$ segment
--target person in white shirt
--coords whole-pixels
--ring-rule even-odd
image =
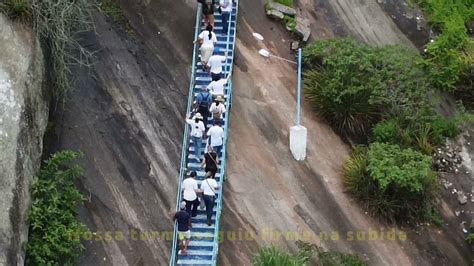
[[[231,78],[230,74],[227,78],[222,78],[216,81],[211,81],[207,87],[207,88],[213,96],[222,95],[223,97],[224,93],[224,85],[226,85],[230,79]]]
[[[188,178],[184,179],[182,183],[183,193],[183,199],[186,203],[186,211],[193,217],[197,216],[197,209],[199,205],[199,200],[197,194],[202,192],[203,191],[198,188],[198,184],[196,180],[196,175],[197,175],[195,171],[192,171],[189,176]]]
[[[210,136],[210,140],[209,145],[211,145],[213,149],[217,154],[218,156],[222,158],[221,154],[220,154],[223,144],[224,131],[223,130],[221,126],[220,128],[221,120],[213,120],[214,124],[208,131],[206,136]]]
[[[217,42],[216,34],[213,31],[213,26],[209,24],[204,31],[201,32],[198,37],[198,41],[201,46],[200,48],[201,54],[201,59],[203,66],[204,67],[205,67],[213,53],[214,49],[214,47]]]
[[[201,114],[200,113],[196,113],[196,115],[191,119],[189,119],[189,114],[186,119],[186,123],[190,125],[191,129],[191,133],[190,133],[194,148],[194,151],[198,161],[199,159],[200,161],[201,153],[201,149],[203,136],[205,131],[205,127],[203,122],[203,118]]]
[[[210,227],[212,224],[212,219],[213,209],[216,197],[216,192],[219,187],[217,183],[213,178],[213,173],[209,172],[205,174],[207,178],[201,183],[201,188],[203,192],[203,198],[206,206],[207,222]]]
[[[223,26],[223,32],[226,36],[228,33],[228,21],[230,18],[230,17],[232,10],[233,4],[233,0],[220,0],[220,2],[219,4],[221,8],[222,13],[221,14]]]
[[[226,112],[226,108],[225,106],[223,97],[221,95],[217,95],[213,103],[211,105],[209,110],[212,115],[212,119],[214,120],[218,120],[222,119],[222,115]]]
[[[217,81],[221,79],[222,67],[222,63],[226,61],[227,59],[227,51],[225,51],[224,56],[218,55],[219,51],[220,53],[220,48],[215,46],[214,51],[214,55],[212,55],[209,59],[206,66],[210,68],[211,76],[213,81]]]

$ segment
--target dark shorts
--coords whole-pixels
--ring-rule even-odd
[[[221,73],[216,74],[211,72],[212,81],[217,81],[221,79]]]

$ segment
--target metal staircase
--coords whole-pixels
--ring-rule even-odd
[[[192,219],[191,239],[186,255],[178,254],[178,245],[177,226],[175,223],[170,265],[216,265],[218,252],[218,234],[220,226],[220,218],[222,207],[222,200],[223,184],[226,166],[226,147],[228,134],[229,114],[232,101],[232,81],[229,81],[225,88],[225,99],[227,111],[223,118],[224,140],[222,151],[219,155],[220,162],[220,166],[215,178],[220,187],[217,195],[212,222],[212,226],[208,226],[206,216],[205,210],[198,210],[198,215]],[[218,43],[215,46],[220,47],[220,55],[224,55],[224,51],[228,51],[228,56],[227,61],[223,66],[223,78],[227,77],[232,72],[236,30],[236,22],[238,11],[238,0],[234,0],[233,9],[229,19],[228,32],[224,35],[221,15],[216,10],[215,15],[215,23],[214,32],[217,36]],[[178,193],[176,201],[177,211],[182,200],[182,182],[188,172],[193,171],[197,171],[199,187],[206,174],[200,168],[200,159],[203,156],[196,156],[189,134],[189,127],[186,123],[184,133],[178,187]],[[200,57],[197,42],[194,46],[193,57],[193,64],[187,106],[187,114],[191,111],[193,101],[196,95],[211,82],[210,74],[203,71],[199,58]],[[194,40],[197,40],[198,35],[204,27],[201,5],[199,4],[196,19],[196,26]],[[212,118],[208,117],[208,129],[212,124]],[[203,152],[206,144],[204,139],[201,144]]]

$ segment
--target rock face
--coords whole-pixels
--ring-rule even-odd
[[[283,5],[279,3],[269,1],[269,9],[273,9],[278,11],[286,15],[293,16],[297,15],[296,14],[296,10],[293,8]]]
[[[0,13],[0,152],[0,265],[24,265],[24,251],[21,244],[27,240],[28,226],[26,222],[26,217],[31,201],[29,190],[40,164],[43,136],[48,120],[48,107],[43,87],[44,66],[42,53],[34,33],[28,28],[11,22]]]
[[[296,34],[300,36],[301,37],[303,42],[307,42],[309,39],[311,33],[310,24],[309,20],[301,17],[297,16],[295,20],[296,24],[295,30]]]
[[[273,9],[266,11],[266,15],[271,18],[277,19],[281,19],[280,20],[284,18],[284,14],[281,12],[277,10]]]

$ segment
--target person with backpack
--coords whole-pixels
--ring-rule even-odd
[[[213,120],[219,120],[223,118],[223,114],[226,112],[226,108],[223,102],[225,101],[221,95],[217,95],[209,110],[211,114]]]
[[[201,163],[201,168],[205,170],[206,173],[211,173],[214,177],[218,169],[219,161],[217,153],[213,150],[212,146],[209,145],[207,151],[204,155],[204,157]]]
[[[208,226],[212,226],[212,219],[213,209],[216,198],[216,191],[219,187],[215,179],[214,180],[214,175],[209,172],[208,172],[206,176],[208,177],[204,180],[203,180],[201,184],[201,188],[203,192],[203,197],[206,207],[207,222]]]
[[[198,37],[198,42],[200,46],[201,56],[201,60],[203,68],[205,69],[207,63],[210,57],[212,56],[215,44],[217,43],[217,39],[216,35],[213,31],[213,27],[212,25],[208,25],[205,30],[200,33]]]
[[[205,130],[207,130],[208,118],[210,114],[209,109],[212,103],[212,96],[209,92],[207,88],[203,88],[203,89],[196,97],[197,112],[199,112],[202,116],[202,120],[204,124]]]
[[[186,120],[186,123],[190,125],[191,129],[191,134],[190,132],[191,137],[194,147],[195,154],[198,160],[199,161],[201,157],[201,150],[202,142],[205,130],[205,127],[203,122],[202,121],[203,116],[199,113],[195,113],[197,114],[191,119],[189,119],[190,115],[189,114]]]
[[[223,26],[223,31],[224,35],[227,35],[228,31],[228,21],[230,18],[233,6],[233,0],[220,0],[219,5],[221,10],[221,14]]]
[[[221,79],[222,71],[223,71],[222,67],[223,63],[227,61],[227,55],[228,55],[227,51],[224,52],[224,56],[218,55],[219,51],[220,53],[220,48],[215,46],[214,50],[214,54],[209,58],[207,65],[208,68],[211,73],[212,81],[217,81]]]

